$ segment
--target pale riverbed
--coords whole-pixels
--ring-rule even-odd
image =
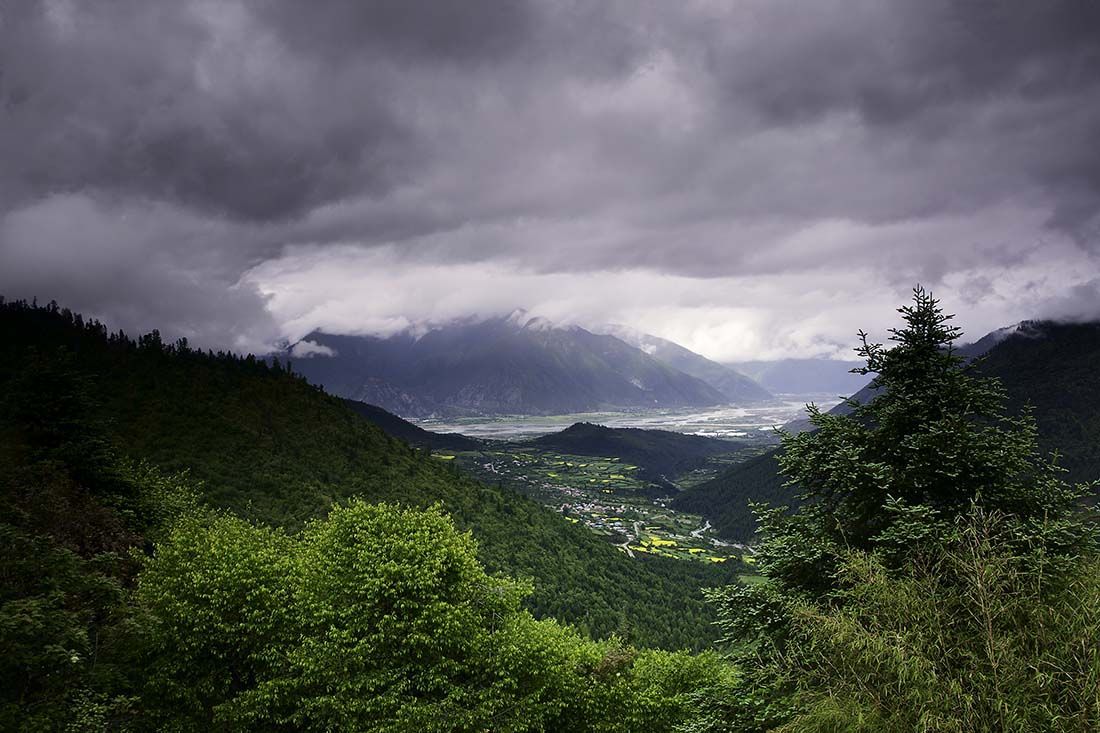
[[[783,395],[772,403],[744,407],[724,406],[702,409],[672,409],[645,411],[585,413],[549,416],[503,416],[447,419],[413,419],[415,423],[426,429],[438,432],[456,432],[473,437],[508,440],[524,439],[559,431],[576,422],[590,422],[613,427],[629,427],[664,430],[738,440],[772,440],[773,428],[805,415],[805,403],[814,402],[824,410],[840,402],[836,395]]]

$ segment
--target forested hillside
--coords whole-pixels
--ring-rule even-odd
[[[778,505],[795,503],[794,491],[784,485],[784,479],[780,476],[777,455],[780,449],[774,449],[734,465],[715,478],[686,490],[675,498],[672,505],[679,510],[702,515],[710,520],[719,535],[725,539],[743,543],[751,542],[757,527],[757,521],[750,505],[755,502]]]
[[[654,571],[690,564],[629,562],[599,541],[510,492],[478,484],[382,432],[279,365],[166,345],[154,334],[133,342],[53,306],[0,305],[0,650],[0,731],[370,731],[380,733],[475,731],[614,733],[760,731],[1094,731],[1098,722],[1100,586],[1096,516],[1039,450],[1031,418],[1006,411],[1000,381],[981,377],[941,347],[958,336],[932,298],[919,289],[891,348],[865,343],[862,353],[889,388],[851,416],[813,412],[814,431],[785,435],[778,466],[811,496],[792,513],[767,512],[756,557],[761,583],[728,585],[709,594],[725,655],[642,649],[615,636],[594,641],[573,627],[531,615],[553,603],[538,584],[562,594],[590,574],[619,591],[580,585],[565,600],[614,610],[627,635],[690,633],[692,605],[671,595],[691,584]],[[577,620],[589,630],[607,621],[592,613]],[[684,615],[681,625],[655,613],[663,608]],[[701,584],[715,577],[695,562]],[[629,625],[648,612],[651,626]]]
[[[700,648],[714,638],[700,588],[720,584],[736,571],[663,560],[631,561],[610,545],[511,491],[478,483],[386,434],[278,363],[191,350],[185,343],[163,344],[155,333],[133,341],[56,307],[37,308],[16,302],[0,307],[0,391],[6,394],[38,373],[62,365],[92,402],[112,447],[133,460],[145,460],[167,472],[185,470],[202,484],[202,498],[239,516],[293,530],[324,514],[339,500],[355,496],[419,507],[438,504],[464,529],[471,529],[480,542],[480,558],[489,570],[533,579],[534,591],[526,602],[538,615],[559,617],[599,637],[616,631],[643,645]]]
[[[1100,322],[1070,324],[1028,321],[1021,324],[986,353],[979,366],[981,373],[1000,378],[1015,410],[1030,404],[1038,425],[1040,446],[1047,452],[1058,451],[1061,465],[1068,470],[1067,478],[1076,481],[1089,481],[1100,478]]]
[[[1100,478],[1100,359],[1100,323],[1061,324],[1047,321],[1026,321],[1011,329],[1001,329],[956,350],[963,357],[977,360],[973,367],[976,373],[998,378],[1006,391],[1008,409],[1017,414],[1029,406],[1037,423],[1039,448],[1048,455],[1057,452],[1059,465],[1066,469],[1067,481],[1089,482]],[[775,504],[794,504],[797,491],[783,486],[784,480],[778,475],[777,450],[733,466],[721,475],[681,494],[674,503],[674,507],[708,517],[723,536],[743,542],[750,540],[757,524],[748,506],[753,500]],[[860,403],[873,399],[875,392],[866,387],[853,396]],[[832,409],[832,414],[851,414],[851,408],[843,403]]]
[[[18,304],[1,307],[4,345],[0,386],[0,731],[359,731],[550,730],[635,733],[669,729],[690,716],[698,690],[733,684],[731,669],[716,655],[638,649],[615,637],[597,642],[554,620],[536,620],[522,605],[532,591],[530,580],[487,573],[479,558],[524,553],[531,537],[515,524],[517,541],[505,548],[499,533],[485,546],[443,513],[444,507],[467,512],[463,524],[504,532],[495,522],[531,520],[536,537],[563,544],[545,553],[561,563],[600,546],[577,543],[572,527],[560,534],[522,499],[450,476],[290,375],[248,359],[213,358],[148,338],[132,343],[53,308],[35,310]],[[174,430],[189,459],[224,489],[126,457],[120,447],[138,445],[124,399],[163,411],[140,428],[148,432]],[[371,463],[415,505],[437,500],[428,510],[346,498],[290,465],[317,472],[316,455],[334,461],[333,471],[378,495],[385,487],[365,477]],[[214,429],[240,428],[238,439],[222,442],[207,432],[185,436],[191,408],[178,403],[201,395],[226,398],[223,408],[248,414],[217,421]],[[357,442],[340,444],[338,434],[310,421],[342,414]],[[216,450],[236,449],[236,460],[269,460],[236,468],[232,458],[211,462],[201,441],[214,439]],[[644,593],[643,583],[662,582],[644,571],[633,580],[612,568],[606,577]],[[333,442],[333,452],[311,455],[310,429]],[[279,422],[284,413],[272,395],[285,399],[304,425]],[[145,435],[141,441],[169,463],[167,444]],[[281,459],[283,440],[305,440],[304,449]],[[288,474],[303,488],[268,496]],[[556,589],[575,578],[563,567]],[[104,386],[132,388],[123,399]],[[209,502],[237,508],[235,512],[212,509]],[[282,527],[256,519],[282,517]],[[305,508],[319,515],[302,523]],[[153,371],[163,379],[142,382]]]

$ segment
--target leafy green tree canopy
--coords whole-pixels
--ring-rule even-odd
[[[354,500],[293,536],[228,516],[179,522],[169,541],[161,544],[141,575],[136,600],[148,615],[148,688],[142,696],[153,708],[157,726],[174,730],[519,731],[642,731],[667,729],[684,718],[693,690],[729,681],[730,670],[715,656],[633,650],[615,640],[592,642],[553,621],[536,621],[520,604],[526,585],[488,575],[477,561],[475,541],[436,508],[420,511]]]

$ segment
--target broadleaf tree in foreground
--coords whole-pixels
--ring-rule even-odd
[[[693,692],[703,686],[732,686],[731,669],[716,655],[636,650],[616,640],[593,642],[555,621],[537,621],[520,605],[525,585],[486,574],[476,559],[476,542],[437,509],[422,511],[352,500],[294,536],[228,516],[182,521],[140,574],[136,601],[147,615],[148,685],[141,696],[158,728],[185,731],[229,730],[470,731],[665,731],[688,717]]]

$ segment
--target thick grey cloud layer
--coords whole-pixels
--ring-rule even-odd
[[[212,345],[255,349],[313,326],[381,331],[398,324],[525,307],[578,321],[625,320],[728,358],[830,351],[861,323],[847,302],[892,303],[917,279],[944,291],[979,329],[1027,316],[1100,313],[1095,284],[1100,231],[1100,2],[1057,0],[1042,3],[935,0],[746,0],[739,1],[413,0],[100,0],[11,0],[0,5],[0,293],[57,299],[132,329],[157,327]]]

